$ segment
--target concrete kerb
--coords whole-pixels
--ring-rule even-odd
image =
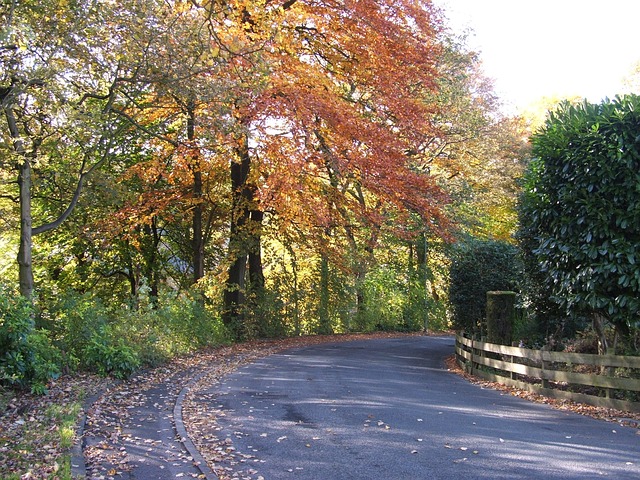
[[[71,450],[71,479],[86,479],[86,466],[84,456],[85,438],[84,434],[87,418],[87,413],[92,406],[109,388],[122,382],[118,380],[115,384],[102,388],[99,392],[87,397],[83,402],[82,413],[79,423],[76,430],[76,436],[79,440],[75,442]]]
[[[184,425],[182,414],[182,406],[185,398],[190,389],[208,373],[206,370],[190,380],[181,390],[176,400],[173,411],[174,424],[176,432],[180,441],[193,459],[194,464],[202,474],[206,480],[219,480],[218,476],[208,465],[189,436]],[[86,465],[84,457],[84,448],[86,444],[84,434],[87,418],[87,413],[93,405],[105,392],[107,388],[85,399],[83,403],[83,413],[79,422],[76,432],[77,437],[80,441],[75,442],[71,451],[71,478],[75,480],[87,479]]]
[[[191,388],[209,372],[205,371],[190,380],[182,389],[177,397],[173,412],[174,423],[177,435],[193,459],[193,463],[201,472],[204,476],[206,480],[219,480],[217,474],[210,468],[189,436],[184,425],[182,414],[182,408],[185,397]]]
[[[71,453],[71,475],[72,479],[82,479],[86,478],[86,466],[84,458],[84,447],[85,443],[84,436],[84,431],[86,426],[87,414],[88,409],[94,404],[103,392],[101,392],[85,399],[83,403],[83,412],[76,431],[76,434],[79,441],[74,442]]]

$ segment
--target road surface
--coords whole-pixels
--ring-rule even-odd
[[[218,418],[219,437],[228,438],[241,462],[232,468],[241,478],[329,480],[414,479],[545,479],[582,480],[596,478],[640,480],[640,430],[557,410],[472,384],[444,369],[443,358],[453,352],[453,337],[406,337],[400,338],[317,345],[276,354],[240,369],[201,393],[215,398],[224,415]]]

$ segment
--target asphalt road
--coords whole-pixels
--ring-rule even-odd
[[[225,415],[218,418],[221,438],[228,437],[242,462],[235,467],[241,478],[337,480],[344,479],[545,479],[582,480],[595,478],[640,479],[640,437],[638,430],[554,409],[471,384],[444,369],[442,359],[453,352],[453,339],[449,337],[407,337],[401,338],[318,345],[271,356],[237,371],[205,393],[215,395]]]

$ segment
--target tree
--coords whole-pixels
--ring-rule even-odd
[[[103,256],[102,266],[109,265],[108,271],[101,274],[127,278],[133,296],[143,280],[150,286],[153,297],[157,293],[160,279],[170,277],[173,283],[185,288],[197,284],[211,264],[208,247],[216,229],[220,229],[229,208],[225,206],[228,186],[220,173],[230,159],[222,157],[231,149],[225,135],[232,129],[223,108],[230,108],[235,92],[226,72],[232,70],[206,28],[207,18],[190,2],[145,0],[141,2],[120,2],[112,7],[110,20],[104,28],[110,33],[110,53],[117,58],[112,81],[98,92],[90,94],[91,98],[108,101],[106,107],[126,129],[127,135],[118,138],[118,155],[109,165],[120,174],[110,180],[119,185],[120,199],[92,220],[93,239],[103,236],[120,240],[104,242],[96,253]],[[94,56],[102,56],[103,52],[96,48]]]
[[[109,16],[106,9],[92,1],[64,2],[50,0],[37,3],[11,1],[0,17],[3,34],[0,40],[0,57],[3,67],[0,76],[0,99],[4,115],[2,148],[6,163],[0,164],[4,177],[8,178],[12,169],[15,173],[15,181],[4,184],[3,195],[18,204],[20,231],[18,258],[20,293],[30,299],[34,289],[32,259],[33,236],[56,229],[70,216],[77,204],[87,178],[108,159],[114,145],[111,140],[116,136],[109,106],[110,97],[96,94],[109,82],[109,55],[103,45],[108,42],[99,29]],[[48,206],[53,208],[37,212],[41,224],[34,226],[33,200],[35,196],[48,199]],[[98,45],[102,52],[99,62],[94,62]]]
[[[303,228],[313,236],[312,242],[319,246],[332,243],[322,236],[341,234],[351,247],[352,268],[362,269],[355,273],[362,278],[382,224],[401,232],[403,219],[413,210],[442,234],[446,221],[441,208],[448,199],[430,176],[411,169],[411,152],[418,152],[425,136],[434,129],[429,117],[434,107],[429,95],[436,89],[437,63],[440,52],[435,14],[430,6],[407,1],[368,0],[364,2],[284,2],[279,9],[243,2],[227,2],[222,10],[209,15],[217,39],[224,38],[231,29],[236,51],[256,53],[234,56],[233,63],[242,62],[244,79],[252,79],[254,89],[235,104],[239,126],[244,126],[249,149],[239,149],[232,166],[235,217],[231,227],[229,279],[225,310],[229,311],[228,323],[242,311],[244,275],[251,248],[259,252],[261,225],[266,217],[278,217],[279,226]],[[246,221],[250,211],[254,221]]]
[[[593,104],[586,102],[576,105],[566,102],[549,116],[543,128],[532,137],[534,160],[531,164],[522,207],[523,235],[532,240],[531,252],[539,266],[545,286],[554,300],[571,314],[591,316],[603,350],[608,346],[603,328],[604,320],[610,320],[618,331],[625,333],[636,324],[640,307],[640,230],[640,197],[637,173],[640,169],[640,146],[637,129],[640,119],[640,96],[629,95]]]
[[[443,53],[440,60],[438,86],[433,99],[439,107],[432,116],[432,123],[438,127],[434,134],[424,139],[424,154],[416,163],[416,168],[427,171],[436,178],[452,197],[451,213],[459,228],[466,233],[483,238],[509,240],[515,229],[516,222],[515,205],[519,189],[517,181],[524,169],[528,136],[522,120],[517,117],[508,117],[500,112],[500,102],[494,91],[492,82],[483,73],[478,54],[467,49],[464,38],[459,38],[446,31],[443,35]]]

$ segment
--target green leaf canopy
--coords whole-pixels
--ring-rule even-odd
[[[630,95],[596,104],[584,103],[578,105],[564,103],[549,117],[544,127],[532,137],[534,160],[530,168],[523,205],[525,228],[534,235],[536,248],[532,251],[539,263],[546,286],[556,300],[572,314],[596,314],[607,318],[624,330],[637,323],[640,304],[640,96]]]

